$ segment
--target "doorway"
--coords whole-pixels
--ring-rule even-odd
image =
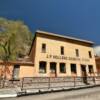
[[[87,74],[86,69],[86,65],[81,65],[81,70],[83,81],[86,85],[87,83]]]
[[[50,77],[57,77],[56,64],[55,62],[51,62],[50,65]]]
[[[20,65],[14,65],[13,75],[13,79],[19,79],[19,77]]]

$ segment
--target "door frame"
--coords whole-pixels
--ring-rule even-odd
[[[57,77],[57,63],[55,62],[50,62],[50,77]],[[54,65],[53,66],[53,64],[54,64]],[[52,67],[52,68],[51,69],[51,67]],[[54,68],[53,69],[53,67],[54,67]],[[55,72],[52,72],[53,71]]]
[[[19,79],[20,67],[20,65],[14,65],[13,67],[13,71],[12,78],[16,80],[17,79]],[[17,72],[17,73],[16,74],[16,72]]]
[[[82,78],[84,83],[87,84],[88,83],[87,80],[87,74],[86,65],[82,64],[81,65],[81,72]]]

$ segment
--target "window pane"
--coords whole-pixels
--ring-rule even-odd
[[[50,73],[56,73],[56,63],[52,62],[50,64]]]
[[[60,63],[60,73],[66,73],[66,68],[65,63]]]
[[[89,53],[89,58],[92,58],[92,54],[90,50],[88,53]]]
[[[61,55],[64,55],[64,48],[65,47],[61,46]]]
[[[89,73],[93,73],[93,66],[91,65],[88,66],[89,72]]]
[[[14,79],[18,79],[19,77],[20,65],[14,65],[13,76]]]
[[[76,73],[76,64],[71,64],[71,71],[72,73]]]
[[[42,46],[42,52],[45,53],[46,51],[46,44],[43,43]]]
[[[46,62],[40,62],[39,65],[39,73],[46,73]]]
[[[79,57],[79,50],[78,49],[74,50],[76,51],[76,57]]]

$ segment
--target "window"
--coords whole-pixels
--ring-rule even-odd
[[[71,73],[76,73],[76,64],[71,64]]]
[[[88,53],[89,53],[89,58],[92,58],[92,54],[90,50]]]
[[[64,55],[64,48],[65,47],[61,46],[61,55]]]
[[[93,73],[93,66],[92,65],[88,65],[89,72],[90,74]]]
[[[46,51],[46,44],[44,42],[42,45],[42,52],[45,53]]]
[[[78,49],[74,50],[76,51],[76,57],[79,57],[79,50]]]
[[[66,73],[66,68],[65,63],[60,63],[60,73]]]
[[[39,73],[46,73],[46,62],[42,61],[39,63]]]
[[[50,73],[56,73],[56,63],[54,62],[50,62]]]

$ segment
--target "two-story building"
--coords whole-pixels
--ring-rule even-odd
[[[41,31],[37,30],[39,31],[36,31],[34,39],[30,50],[29,55],[34,64],[34,71],[33,76],[38,77],[59,77],[76,76],[88,76],[95,75],[96,71],[96,67],[94,53],[93,46],[93,42],[85,40],[75,38],[66,36],[64,36],[52,33]]]

